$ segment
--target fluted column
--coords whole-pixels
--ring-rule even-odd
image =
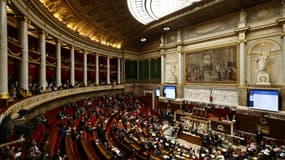
[[[285,19],[282,24],[282,35],[281,33],[282,39],[282,68],[283,68],[282,70],[283,74],[282,72],[283,76],[282,85],[285,86],[285,68],[284,70],[285,66]],[[285,18],[285,0],[281,0],[281,15],[284,20]]]
[[[183,68],[183,56],[181,52],[181,47],[183,46],[178,46],[177,50],[178,48],[178,84],[181,84],[183,80],[183,70],[182,72]]]
[[[1,32],[0,41],[0,82],[0,99],[8,99],[9,95],[8,90],[8,56],[7,31],[7,14],[6,9],[7,1],[5,0],[1,0],[0,3],[0,34]]]
[[[165,64],[164,60],[165,60],[164,50],[163,49],[160,51],[161,55],[161,84],[164,84],[165,82],[165,73],[164,70],[165,72],[164,66],[165,68],[164,62]]]
[[[46,38],[45,31],[41,30],[40,32],[39,39],[39,46],[41,58],[40,67],[40,86],[44,88],[42,89],[45,90],[47,86],[46,85]]]
[[[122,82],[124,85],[125,81],[125,75],[126,71],[125,70],[125,57],[123,57],[122,62]]]
[[[240,60],[240,66],[239,71],[240,69],[239,80],[240,86],[244,86],[246,83],[246,72],[245,68],[246,64],[245,53],[245,43],[246,41],[245,36],[245,32],[247,28],[246,27],[246,18],[247,14],[246,14],[245,10],[242,9],[240,12],[239,32],[239,44],[240,56],[239,62]]]
[[[88,82],[87,73],[87,53],[84,49],[84,52],[83,57],[84,55],[83,59],[84,63],[83,61],[84,64],[83,73],[83,80],[84,86],[87,86],[87,80]]]
[[[246,74],[245,67],[246,62],[245,57],[246,57],[245,54],[245,42],[244,40],[240,40],[239,48],[240,52],[240,80],[239,78],[240,84],[241,86],[245,85],[245,80],[246,82],[245,77]],[[241,32],[240,34],[242,34]]]
[[[71,66],[70,73],[70,81],[72,86],[75,86],[75,61],[74,48],[75,47],[71,46],[70,53]]]
[[[110,58],[111,57],[107,56],[107,84],[110,84]]]
[[[118,70],[117,73],[118,71],[117,79],[117,83],[120,84],[121,82],[121,59],[120,58],[116,59],[118,60],[117,64],[118,66]]]
[[[20,66],[20,88],[22,88],[28,90],[29,90],[28,83],[29,85],[29,60],[28,43],[28,25],[27,20],[25,16],[20,16],[16,19],[18,19],[19,35],[19,40],[20,44],[22,47],[21,51],[22,53],[21,61]]]
[[[59,40],[57,40],[56,45],[56,86],[58,87],[62,85],[61,80],[61,41]]]
[[[164,54],[165,50],[163,47],[164,47],[164,39],[163,34],[160,38],[161,43],[160,44],[160,48],[161,62],[161,84],[164,84],[165,82],[165,71],[164,66],[165,68],[164,62],[165,64],[164,60],[165,62],[165,52]]]
[[[99,56],[100,55],[96,54],[96,85],[99,85]]]
[[[177,32],[177,43],[176,41],[177,46],[178,62],[178,84],[181,84],[183,80],[183,62],[182,47],[182,40],[181,36],[181,32],[180,28]]]

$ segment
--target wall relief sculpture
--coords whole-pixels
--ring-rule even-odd
[[[165,63],[165,78],[167,83],[176,83],[178,79],[178,55],[176,54],[170,54],[166,56]]]
[[[221,82],[236,83],[237,81],[237,51],[236,46],[228,46],[226,47],[216,48],[212,49],[204,50],[186,54],[185,58],[186,70],[186,82],[203,82],[216,83]]]

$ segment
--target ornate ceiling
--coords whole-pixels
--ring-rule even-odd
[[[166,32],[161,29],[167,25],[171,28],[170,32],[182,27],[197,23],[209,19],[236,11],[243,7],[248,7],[255,4],[260,3],[267,0],[203,0],[172,14],[146,25],[144,25],[135,20],[128,10],[127,0],[39,0],[45,8],[69,28],[77,32],[84,37],[88,37],[95,42],[108,46],[121,49],[136,48],[142,47],[142,43],[138,40],[142,37],[146,37],[150,40],[157,39],[162,34]]]
[[[51,13],[68,27],[84,36],[89,37],[90,39],[102,44],[116,48],[121,48],[124,43],[128,37],[134,34],[143,28],[144,26],[138,22],[129,14],[126,2],[119,0],[40,0],[44,5]]]

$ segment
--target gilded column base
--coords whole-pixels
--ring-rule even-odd
[[[0,99],[9,99],[10,98],[9,93],[0,93]]]

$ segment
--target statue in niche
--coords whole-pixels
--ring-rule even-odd
[[[257,80],[256,83],[258,85],[270,85],[270,82],[269,75],[266,71],[266,67],[268,58],[271,52],[271,48],[269,48],[269,50],[264,52],[260,54],[256,61],[258,66]]]

